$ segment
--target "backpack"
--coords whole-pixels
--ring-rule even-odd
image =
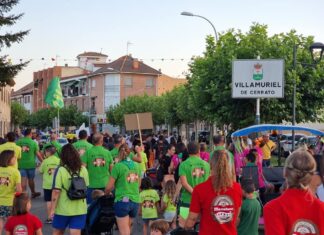
[[[81,177],[79,173],[71,173],[68,171],[71,177],[71,183],[69,189],[67,189],[67,190],[63,188],[67,193],[67,195],[70,200],[74,200],[85,199],[87,194],[87,188],[85,180],[83,177]]]

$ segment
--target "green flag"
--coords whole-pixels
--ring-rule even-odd
[[[54,77],[51,81],[46,93],[45,102],[52,107],[57,108],[63,108],[64,106],[63,98],[62,93],[61,87],[60,85],[60,81],[59,77]]]

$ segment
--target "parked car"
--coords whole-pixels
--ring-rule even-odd
[[[276,136],[270,135],[269,139],[273,141],[277,146],[273,152],[276,156],[277,155],[279,154],[279,148],[281,152],[280,153],[281,155],[283,152],[283,145],[287,140],[289,135],[285,134],[280,134]],[[279,138],[279,142],[278,144],[278,140]]]
[[[304,146],[305,145],[307,146],[316,145],[317,141],[318,140],[316,136],[307,136],[300,138],[298,141],[297,146],[300,147]]]
[[[290,153],[292,149],[292,135],[288,135],[287,139],[284,143],[282,147],[283,152],[284,156],[285,157],[289,156]],[[295,134],[295,144],[294,142],[295,150],[298,146],[298,141],[302,138],[307,136],[303,134]]]
[[[69,143],[67,139],[68,138],[58,138],[57,140],[60,145],[63,146]]]

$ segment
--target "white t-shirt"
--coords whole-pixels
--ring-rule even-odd
[[[316,193],[317,195],[320,200],[320,201],[324,202],[324,185],[322,184],[319,186],[318,187]]]

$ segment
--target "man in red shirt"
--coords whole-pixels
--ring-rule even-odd
[[[189,216],[185,225],[185,229],[189,229],[194,226],[200,214],[201,214],[200,223],[200,229],[199,234],[204,235],[222,234],[223,235],[237,235],[236,222],[242,202],[242,191],[240,185],[233,180],[230,168],[228,162],[227,152],[223,150],[217,150],[211,160],[211,176],[207,181],[196,186],[193,190]]]

